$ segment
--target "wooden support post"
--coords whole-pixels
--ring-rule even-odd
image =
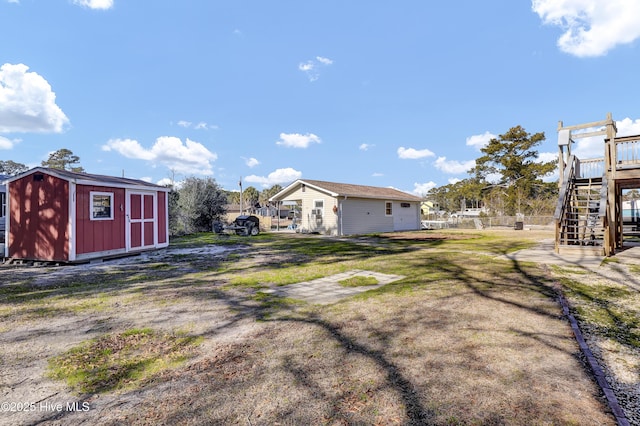
[[[605,171],[608,183],[607,189],[608,195],[608,225],[605,231],[604,251],[606,256],[611,256],[615,254],[615,249],[618,245],[622,236],[619,232],[619,227],[621,224],[621,214],[618,218],[617,211],[618,195],[619,189],[615,179],[616,165],[616,157],[615,138],[617,130],[615,123],[612,118],[611,113],[607,114],[605,149]]]

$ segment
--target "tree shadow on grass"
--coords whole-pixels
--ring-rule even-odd
[[[401,400],[404,412],[404,424],[431,424],[436,415],[432,409],[426,406],[417,385],[392,358],[390,350],[393,343],[388,330],[381,330],[376,337],[377,347],[363,343],[348,335],[337,322],[317,315],[314,311],[296,310],[286,301],[274,295],[257,301],[251,292],[244,293],[240,292],[232,293],[217,285],[206,281],[215,279],[217,271],[208,271],[206,277],[182,277],[179,283],[166,278],[159,286],[151,282],[143,291],[150,293],[162,288],[170,288],[185,300],[209,300],[218,302],[228,310],[225,320],[206,329],[201,335],[212,339],[243,321],[251,320],[277,324],[303,324],[322,331],[328,338],[327,345],[335,345],[347,354],[364,358],[377,366],[383,373],[384,381]],[[388,285],[376,291],[379,296],[386,291],[392,293],[396,290],[411,291],[432,286],[430,278],[451,280],[461,284],[464,288],[479,297],[537,314],[557,318],[557,313],[518,301],[510,292],[524,289],[546,299],[553,298],[554,294],[547,277],[535,268],[515,262],[511,265],[496,268],[492,276],[480,276],[475,272],[482,271],[482,261],[448,255],[430,257],[426,255],[418,257],[411,255],[420,251],[412,242],[410,247],[402,243],[392,248],[384,248],[377,253],[386,255],[410,254],[400,261],[409,263],[404,270],[413,271],[408,278],[400,282]],[[330,262],[328,258],[337,253],[346,258],[368,258],[372,256],[371,246],[364,244],[339,244],[334,250],[326,241],[309,245],[307,239],[299,239],[291,251],[292,255],[310,255],[315,249],[320,262]],[[303,366],[284,357],[283,368],[303,386],[320,399],[329,399],[331,410],[327,414],[330,420],[338,421],[347,418],[337,398],[328,396],[307,374]],[[412,326],[409,318],[389,318],[395,331]],[[538,341],[545,337],[535,333],[512,330],[517,334]],[[138,288],[141,282],[123,283],[112,291],[121,291],[129,286]],[[204,407],[195,407],[187,415],[206,416]],[[282,243],[275,251],[286,257],[288,244]],[[175,420],[185,416],[185,411],[173,415]],[[547,341],[541,341],[556,350],[563,350]],[[72,413],[64,413],[54,418],[61,419]],[[83,288],[89,295],[91,288]]]

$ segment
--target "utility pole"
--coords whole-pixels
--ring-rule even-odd
[[[243,215],[243,197],[242,182],[242,178],[241,176],[239,181],[240,193],[240,215]]]

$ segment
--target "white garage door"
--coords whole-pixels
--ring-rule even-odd
[[[415,203],[401,202],[394,202],[393,205],[394,231],[414,230],[419,229],[418,224],[419,223],[418,216],[418,210]]]

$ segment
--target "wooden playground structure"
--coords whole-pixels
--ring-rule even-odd
[[[640,189],[640,135],[620,137],[616,137],[617,129],[610,112],[605,120],[566,127],[561,120],[558,127],[559,165],[559,200],[554,214],[555,224],[555,249],[558,254],[578,251],[599,255],[610,256],[623,247],[625,235],[629,236],[638,230],[638,222],[626,221],[623,215],[623,190]],[[603,136],[603,157],[578,159],[570,150],[575,139]]]

